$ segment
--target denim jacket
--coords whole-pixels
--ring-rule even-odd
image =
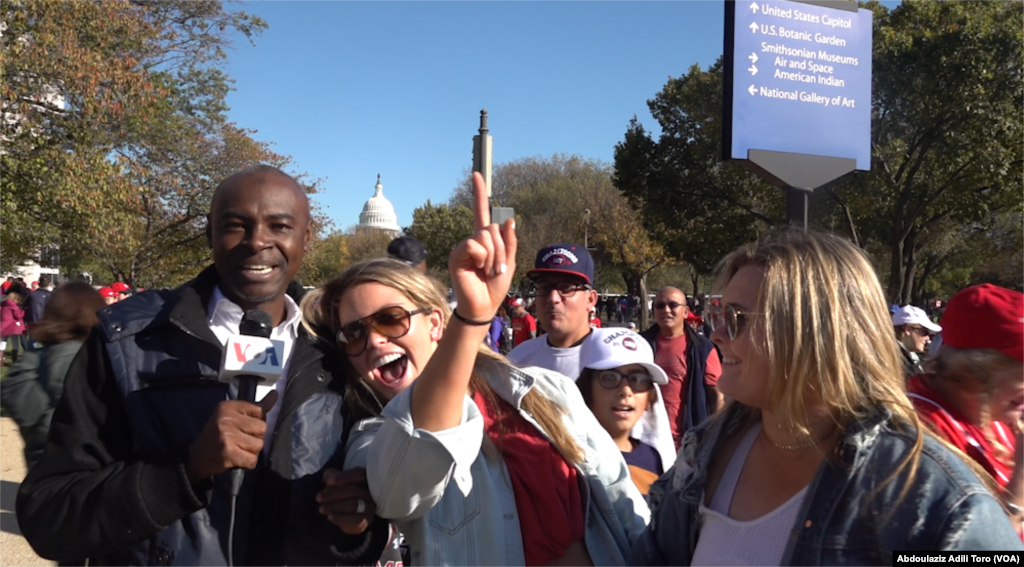
[[[887,483],[914,443],[914,434],[896,429],[891,413],[883,409],[847,426],[832,458],[822,464],[811,483],[792,530],[780,565],[871,565],[892,564],[892,550],[1022,550],[1021,542],[1001,505],[962,460],[933,437],[926,435],[915,479],[902,499],[899,494],[907,485],[908,470],[901,470],[896,478]],[[729,411],[686,433],[676,466],[650,487],[651,523],[633,549],[631,563],[635,565],[689,565],[696,546],[700,527],[698,505],[703,496],[712,457],[724,440],[743,425],[741,407],[735,403]]]
[[[508,471],[503,460],[489,456],[484,448],[485,433],[482,415],[470,396],[464,398],[461,425],[436,433],[414,428],[411,416],[411,395],[415,384],[386,405],[382,418],[363,419],[351,433],[346,453],[346,468],[365,465],[378,516],[394,520],[410,542],[413,565],[524,565],[525,559],[516,503]],[[645,528],[649,515],[646,503],[634,485],[621,453],[585,404],[575,384],[563,375],[537,368],[518,369],[502,363],[483,362],[484,377],[496,395],[518,409],[523,418],[551,440],[530,414],[521,408],[521,400],[532,387],[567,410],[563,421],[585,453],[585,461],[576,467],[580,475],[586,523],[584,541],[595,565],[625,565],[632,544]]]

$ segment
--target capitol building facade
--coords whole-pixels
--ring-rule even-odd
[[[401,232],[394,206],[383,194],[383,186],[380,179],[380,174],[378,174],[374,195],[367,200],[359,216],[359,222],[356,228],[356,232],[371,231],[379,231],[388,233],[392,238],[397,237]]]

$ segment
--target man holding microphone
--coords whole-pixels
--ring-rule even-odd
[[[288,174],[268,166],[255,166],[231,175],[216,188],[206,229],[214,263],[190,282],[174,290],[147,291],[99,311],[100,322],[68,370],[63,397],[55,412],[46,452],[21,486],[17,504],[18,521],[26,538],[39,555],[62,562],[90,559],[101,564],[219,565],[246,564],[371,564],[378,559],[390,536],[386,522],[376,519],[363,472],[346,471],[352,499],[336,504],[330,516],[321,515],[315,494],[322,489],[324,470],[341,462],[343,375],[332,357],[302,331],[293,280],[311,238],[309,206],[305,191]],[[243,315],[261,311],[268,315],[270,338],[281,350],[272,362],[276,385],[257,389],[258,404],[236,398],[235,389],[221,380],[225,348],[234,349]],[[231,469],[247,469],[241,487],[231,487]]]

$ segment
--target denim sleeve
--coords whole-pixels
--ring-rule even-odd
[[[982,492],[976,492],[968,495],[955,506],[947,516],[945,529],[938,549],[945,551],[982,551],[986,550],[999,551],[1024,551],[1024,545],[1014,529],[1006,512],[992,495]]]
[[[455,427],[444,431],[432,432],[414,428],[411,415],[411,395],[415,384],[385,406],[383,419],[372,436],[372,444],[366,440],[366,431],[348,443],[355,451],[364,452],[369,488],[378,508],[377,515],[392,520],[402,522],[422,517],[439,501],[452,480],[463,495],[468,495],[472,487],[471,465],[479,457],[484,433],[483,417],[469,396],[464,398],[461,423]],[[352,463],[358,463],[361,457],[353,454]]]

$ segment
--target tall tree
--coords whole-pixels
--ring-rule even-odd
[[[448,258],[451,251],[464,239],[472,235],[474,231],[473,211],[463,205],[433,204],[428,200],[426,204],[413,210],[413,222],[405,231],[406,235],[416,238],[423,243],[427,253],[427,266],[434,273],[438,274],[445,283],[449,283],[447,275]]]
[[[593,228],[589,236],[589,243],[596,249],[597,255],[606,259],[621,275],[628,294],[640,298],[640,329],[647,329],[650,325],[650,312],[648,306],[648,275],[668,260],[662,245],[653,238],[642,222],[640,212],[632,207],[622,194],[612,186],[610,178],[606,178],[605,183],[589,187],[584,196],[593,216],[600,218],[600,222],[591,223]]]
[[[926,249],[925,232],[948,219],[963,227],[985,220],[997,212],[1022,209],[1024,150],[1020,142],[1024,132],[1024,5],[1017,0],[954,2],[923,1],[905,2],[892,11],[875,2],[868,5],[875,13],[873,73],[872,144],[872,171],[861,175],[868,179],[836,184],[834,191],[842,200],[863,206],[863,233],[889,245],[888,296],[903,305],[921,293],[917,283]],[[867,195],[859,193],[863,184],[868,186]]]
[[[174,285],[208,258],[203,234],[204,218],[214,186],[235,169],[261,162],[286,169],[290,160],[251,138],[252,132],[226,122],[225,98],[231,84],[221,67],[233,37],[252,38],[266,26],[260,19],[226,7],[220,0],[138,0],[80,1],[29,0],[3,4],[5,76],[0,94],[3,115],[0,132],[6,144],[0,160],[4,172],[0,201],[6,215],[0,234],[5,244],[0,260],[4,268],[33,255],[42,245],[57,244],[65,261],[91,265],[133,285]],[[312,193],[317,182],[304,183]]]
[[[661,135],[656,141],[635,118],[630,121],[624,140],[615,147],[614,184],[642,211],[645,224],[673,257],[686,261],[694,269],[693,284],[702,275],[710,274],[720,258],[739,245],[754,239],[765,229],[782,221],[781,198],[779,191],[734,163],[721,161],[722,66],[720,61],[705,72],[695,64],[684,77],[670,79],[661,92],[648,102],[648,107],[662,129]]]
[[[958,271],[941,267],[957,257],[943,252],[943,239],[934,236],[941,229],[961,235],[989,224],[994,215],[1022,211],[1024,110],[1019,102],[1024,96],[1024,4],[1013,0],[954,2],[923,0],[902,3],[892,11],[874,1],[865,5],[875,12],[873,56],[872,171],[852,173],[814,192],[810,224],[846,235],[873,253],[891,302],[903,304],[925,295],[925,286],[938,289],[949,286],[936,278],[960,279]],[[642,207],[645,222],[672,253],[702,271],[710,268],[724,253],[782,220],[782,198],[779,192],[733,164],[720,162],[721,61],[705,71],[694,65],[684,77],[671,79],[648,105],[663,131],[656,141],[634,120],[616,150],[616,186]]]
[[[169,285],[186,280],[194,274],[197,268],[209,261],[209,251],[205,235],[206,218],[213,192],[218,183],[237,170],[256,163],[285,167],[290,160],[271,151],[268,144],[252,140],[250,132],[229,124],[216,124],[208,128],[208,133],[187,126],[174,130],[174,142],[156,152],[149,152],[133,157],[119,156],[117,163],[122,166],[121,179],[129,184],[130,191],[120,203],[111,203],[110,216],[120,219],[116,226],[102,226],[110,221],[102,216],[87,221],[101,223],[98,232],[76,243],[82,252],[99,263],[117,280],[148,287]],[[317,185],[306,183],[307,192],[315,192]]]
[[[517,256],[517,279],[521,279],[533,265],[537,250],[549,244],[559,242],[583,244],[586,237],[586,211],[588,204],[584,196],[585,189],[608,182],[609,171],[607,165],[596,160],[557,154],[549,158],[532,157],[494,165],[492,179],[492,205],[515,208],[519,244]],[[449,204],[472,207],[472,198],[470,177],[468,170],[464,179],[453,194]],[[602,221],[598,218],[591,218],[591,225]],[[603,267],[599,261],[596,268],[599,272]]]
[[[382,258],[387,256],[387,247],[393,238],[387,231],[371,230],[360,230],[350,229],[346,238],[347,253],[343,259],[344,266],[361,261],[376,258]]]
[[[629,293],[642,298],[646,298],[646,276],[666,259],[662,246],[654,241],[640,220],[640,216],[612,184],[610,164],[574,156],[555,155],[550,158],[526,158],[494,166],[492,203],[515,208],[518,238],[517,271],[521,274],[532,268],[537,251],[546,245],[558,242],[568,242],[587,246],[595,260],[595,279],[598,285],[619,278]],[[455,192],[451,201],[454,206],[461,206],[470,199],[469,184],[464,182]]]
[[[324,236],[314,239],[305,255],[296,279],[300,280],[305,285],[319,286],[325,283],[341,271],[347,262],[348,254],[348,243],[346,234],[339,230],[335,230]]]

